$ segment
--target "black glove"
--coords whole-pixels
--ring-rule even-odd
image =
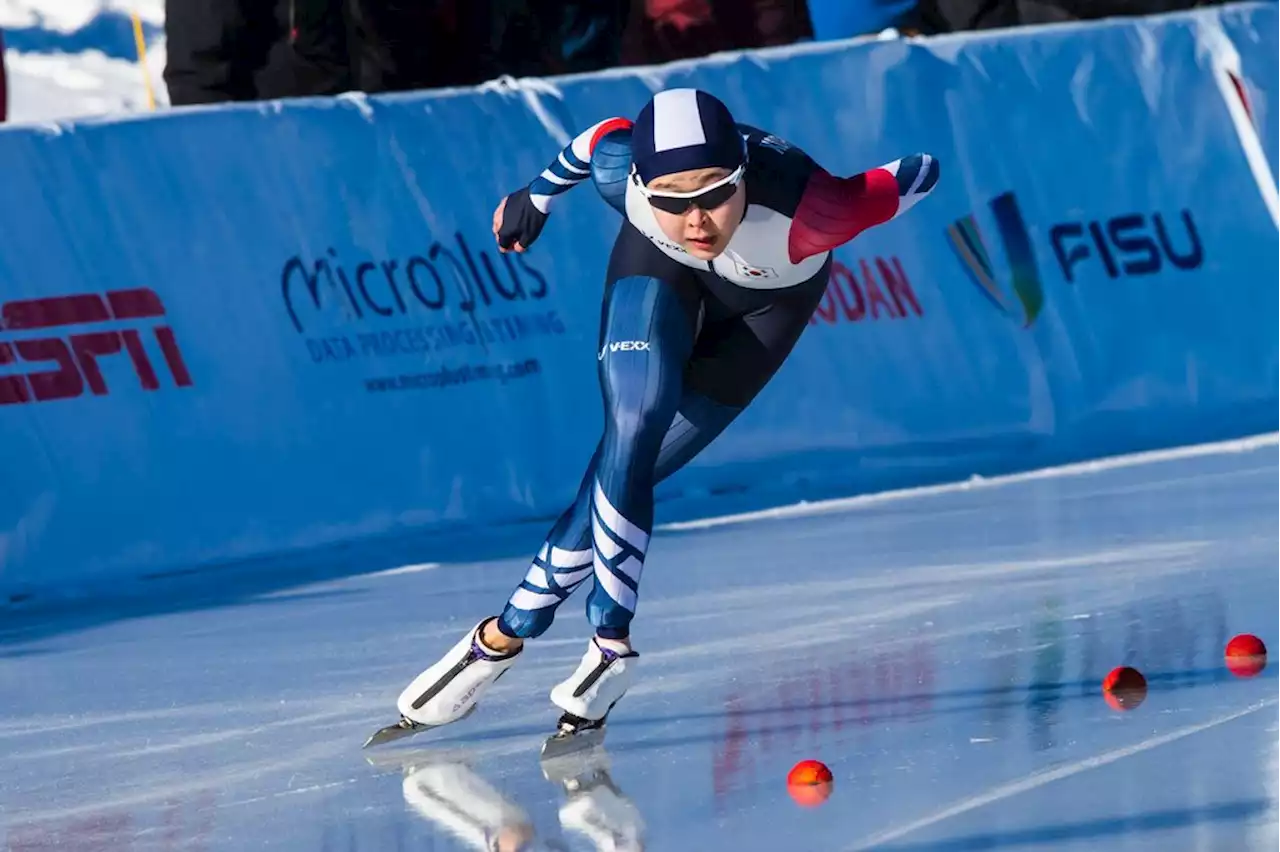
[[[526,249],[538,238],[549,216],[537,209],[531,201],[529,189],[525,187],[507,196],[502,217],[502,222],[498,234],[498,244],[505,249],[510,249],[517,242]]]

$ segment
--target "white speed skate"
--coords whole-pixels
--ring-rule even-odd
[[[402,720],[378,731],[365,743],[366,747],[383,743],[463,719],[470,714],[488,689],[515,661],[523,651],[523,644],[519,650],[505,654],[494,652],[482,644],[479,638],[487,619],[474,627],[437,662],[417,676],[402,692],[396,702]]]
[[[604,724],[611,709],[625,694],[634,680],[639,656],[635,651],[619,653],[601,646],[594,636],[579,665],[570,677],[553,688],[550,694],[551,701],[564,711],[555,734],[544,742],[542,754],[547,757],[596,745],[602,741]]]

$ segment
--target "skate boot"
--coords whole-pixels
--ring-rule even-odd
[[[487,690],[514,662],[524,648],[503,655],[487,648],[479,640],[482,629],[491,619],[487,619],[471,630],[436,663],[416,677],[402,692],[396,703],[401,716],[400,722],[377,731],[364,745],[376,745],[456,721],[469,715]]]
[[[559,720],[557,732],[544,743],[542,755],[550,757],[556,754],[599,744],[603,739],[603,729],[608,713],[623,696],[633,681],[639,656],[635,651],[620,653],[603,647],[594,636],[578,667],[570,677],[553,688],[550,695],[551,701],[565,711]]]

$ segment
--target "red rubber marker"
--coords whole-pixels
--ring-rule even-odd
[[[788,792],[797,803],[804,807],[816,807],[828,799],[833,789],[833,776],[829,768],[819,760],[802,760],[794,766],[788,774],[787,780]]]
[[[1258,637],[1251,634],[1239,634],[1231,639],[1225,647],[1225,661],[1228,669],[1237,677],[1246,678],[1254,677],[1262,672],[1266,665],[1266,647]]]
[[[1135,709],[1143,703],[1147,694],[1147,682],[1141,672],[1134,668],[1126,666],[1114,668],[1104,679],[1102,687],[1104,698],[1110,707],[1119,711],[1127,711]]]

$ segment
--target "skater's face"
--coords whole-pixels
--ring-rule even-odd
[[[675,173],[653,179],[645,188],[652,193],[678,193],[681,197],[649,195],[649,202],[659,226],[667,237],[680,245],[693,256],[702,260],[714,259],[724,251],[742,219],[746,201],[742,171],[719,168],[708,168]]]

